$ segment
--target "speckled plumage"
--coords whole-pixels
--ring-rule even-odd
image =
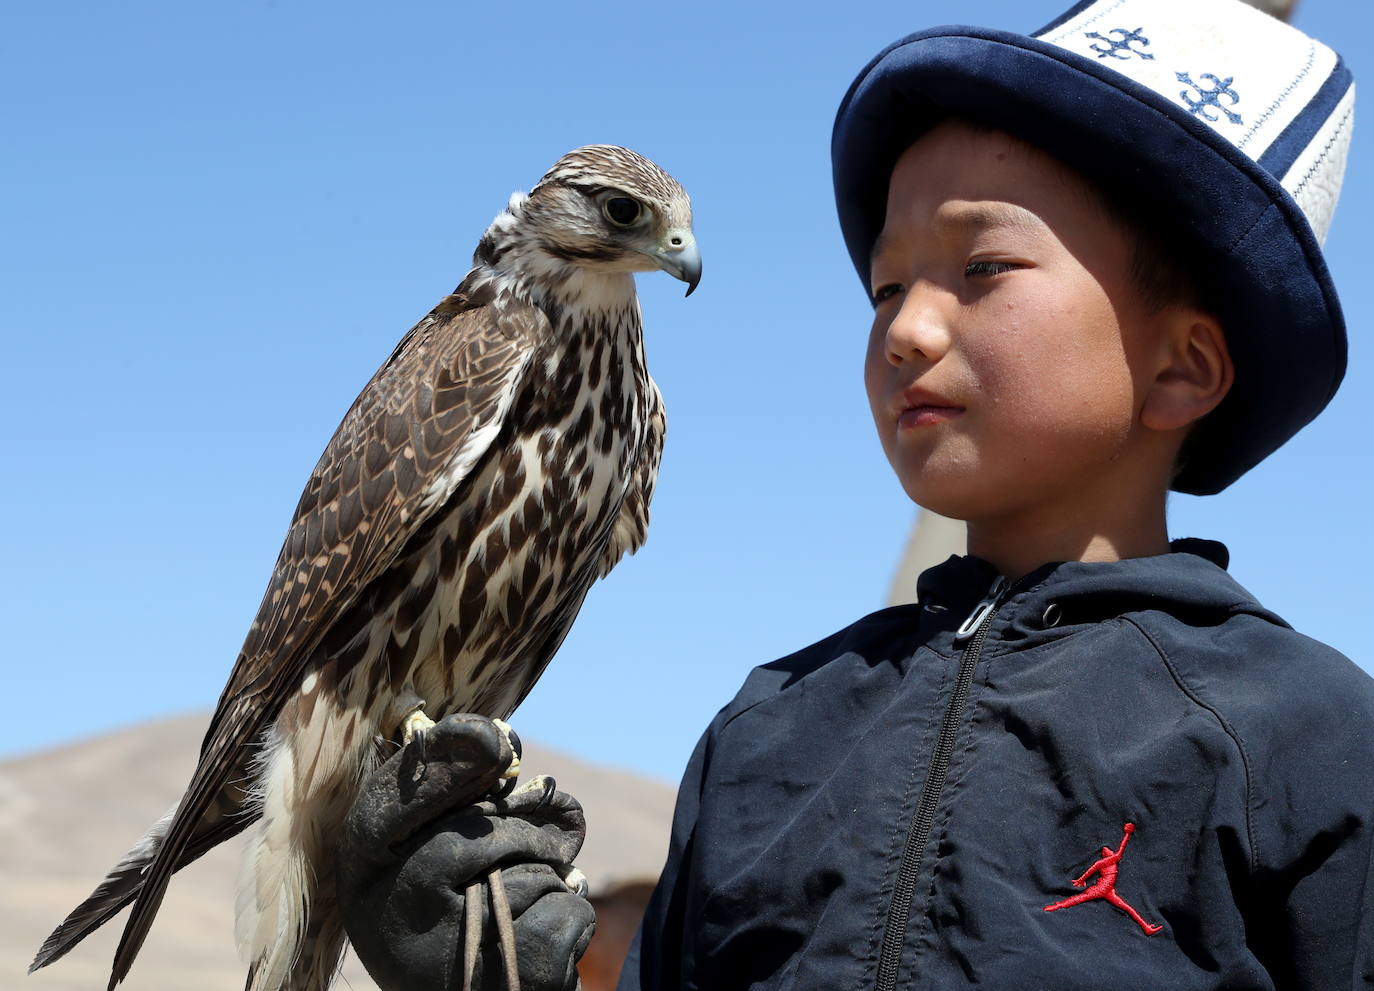
[[[332,838],[376,752],[375,737],[391,738],[404,715],[420,704],[433,719],[460,710],[505,717],[521,702],[562,642],[591,583],[643,542],[665,429],[662,400],[646,368],[632,272],[662,267],[695,286],[699,271],[686,192],[651,162],[615,146],[590,146],[563,157],[527,197],[516,194],[483,236],[468,277],[404,337],[349,410],[306,485],[264,598],[206,733],[199,764],[181,801],[46,942],[33,966],[53,961],[130,901],[136,902],[115,960],[111,988],[128,972],[173,872],[260,817],[245,849],[236,927],[254,991],[325,988],[336,971],[344,937],[333,897]],[[637,228],[613,224],[606,199],[629,195],[646,210]]]

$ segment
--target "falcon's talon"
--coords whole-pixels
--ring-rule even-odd
[[[423,712],[422,708],[418,706],[403,718],[401,725],[403,747],[408,746],[417,736],[422,738],[425,733],[437,724]],[[423,739],[420,745],[423,746]]]
[[[587,898],[590,888],[588,880],[583,872],[575,866],[569,866],[565,873],[560,871],[562,879],[569,890],[580,897]]]
[[[547,802],[556,790],[556,780],[549,775],[541,774],[533,777],[517,789],[516,793],[541,790],[545,793],[542,801]]]
[[[508,723],[498,718],[493,718],[492,721],[504,736],[512,751],[512,757],[510,763],[501,776],[502,780],[518,778],[521,772],[521,746],[518,737]]]

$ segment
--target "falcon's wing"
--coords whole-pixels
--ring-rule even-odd
[[[476,305],[461,294],[450,296],[405,336],[393,355],[366,386],[344,418],[306,485],[258,612],[208,730],[203,753],[243,706],[264,706],[272,715],[303,675],[303,665],[327,628],[395,558],[405,543],[455,491],[501,429],[525,367],[538,342],[549,334],[548,320],[538,308],[504,299],[489,305]]]
[[[330,626],[393,561],[408,539],[451,496],[500,431],[529,359],[551,330],[541,310],[505,296],[468,297],[462,285],[410,331],[351,406],[313,472],[300,501],[263,600],[213,716],[196,769],[159,853],[148,869],[115,958],[115,980],[122,979],[142,943],[172,873],[201,816],[258,735],[300,681],[312,650]]]

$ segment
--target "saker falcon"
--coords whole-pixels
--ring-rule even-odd
[[[312,991],[329,986],[345,942],[333,889],[332,840],[365,771],[378,761],[374,738],[399,739],[453,711],[507,717],[525,697],[565,637],[590,585],[644,539],[666,423],[660,393],[646,370],[640,312],[631,273],[662,269],[695,288],[702,272],[686,191],[654,163],[622,147],[593,144],[563,156],[527,196],[517,193],[487,229],[461,284],[406,334],[348,411],[305,487],[263,600],[206,732],[197,768],[184,795],[44,943],[31,970],[54,961],[131,901],[134,905],[114,960],[110,989],[126,976],[159,907],[172,873],[255,821],[240,873],[236,930],[249,964],[248,991]]]

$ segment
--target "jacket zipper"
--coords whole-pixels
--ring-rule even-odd
[[[917,807],[911,823],[890,905],[877,968],[875,991],[894,991],[907,933],[916,880],[920,873],[924,852],[939,803],[976,666],[990,625],[1005,600],[1016,586],[999,576],[987,595],[974,609],[955,634],[954,643],[965,644],[955,685],[946,708],[936,745]]]

